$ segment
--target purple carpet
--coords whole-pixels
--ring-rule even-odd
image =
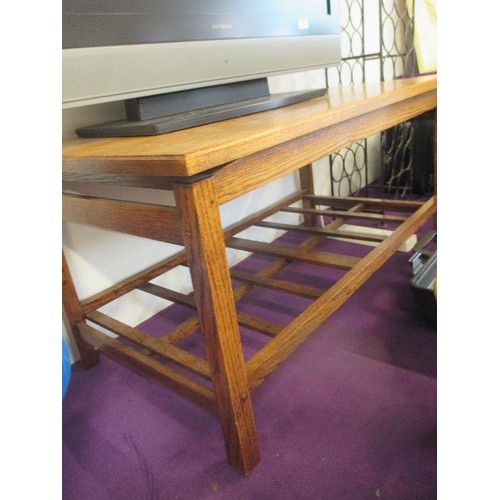
[[[426,322],[411,292],[409,254],[398,252],[252,394],[253,405],[262,460],[249,476],[244,477],[227,465],[219,424],[214,417],[159,385],[131,372],[103,356],[99,365],[87,372],[75,366],[63,407],[63,499],[68,500],[180,500],[353,499],[431,500],[437,497],[436,462],[436,328]],[[289,321],[291,316],[308,305],[308,299],[293,298],[269,308],[268,301],[275,292],[259,290],[249,294],[237,306],[244,312],[267,314],[266,319],[279,323]],[[318,287],[327,286],[328,269],[293,263],[281,276],[294,274],[295,280]],[[142,329],[151,333],[164,332],[170,323],[186,313],[179,305],[144,322]],[[245,358],[259,348],[260,336],[243,331],[246,338]],[[253,257],[240,265],[243,270],[254,269],[266,260],[262,257]]]

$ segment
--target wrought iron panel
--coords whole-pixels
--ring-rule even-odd
[[[372,1],[356,0],[344,0],[341,4],[342,12],[342,60],[339,66],[326,71],[327,84],[329,87],[354,85],[371,81],[388,81],[398,78],[416,76],[418,72],[414,44],[414,20],[409,13],[407,0],[379,0],[378,7]],[[414,182],[414,131],[412,122],[407,122],[382,133],[380,137],[381,158],[370,156],[367,139],[360,141],[341,151],[331,154],[329,158],[330,168],[331,192],[334,196],[354,195],[373,186],[380,190],[380,195],[393,196],[403,196],[411,193]],[[369,169],[380,167],[380,176],[378,182],[369,186]],[[378,40],[374,40],[373,33],[378,31]],[[412,7],[409,11],[414,12],[414,0],[412,0]]]

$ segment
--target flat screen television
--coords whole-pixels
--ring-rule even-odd
[[[77,133],[83,137],[156,134],[280,106],[317,96],[320,90],[286,95],[269,95],[267,76],[333,66],[340,62],[340,21],[339,0],[62,0],[63,43],[62,60],[62,109],[114,101],[125,101],[127,120],[78,129]]]

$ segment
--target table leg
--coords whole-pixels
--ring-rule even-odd
[[[312,195],[314,194],[314,187],[313,168],[312,164],[307,164],[299,170],[299,180],[301,189],[306,190],[307,194]],[[308,226],[315,226],[317,221],[317,216],[312,214],[305,214],[304,217],[304,223]],[[316,207],[315,206],[312,201],[306,199],[302,200],[303,208],[311,209]]]
[[[98,351],[91,345],[86,342],[81,338],[76,326],[76,324],[84,319],[84,314],[79,301],[64,253],[63,251],[62,256],[62,299],[64,312],[79,351],[80,358],[79,363],[86,369],[90,368],[98,363]]]
[[[229,463],[245,474],[250,472],[256,465],[260,459],[246,371],[241,345],[234,301],[217,198],[212,179],[208,178],[191,184],[176,183],[174,188],[184,241],[193,282],[195,299],[211,372],[212,381],[219,417],[222,427]]]

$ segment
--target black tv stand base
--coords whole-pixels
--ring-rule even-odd
[[[324,95],[327,89],[319,89],[273,94],[269,93],[267,78],[242,82],[152,96],[148,96],[125,101],[127,119],[79,128],[76,131],[78,136],[87,138],[110,137],[151,136],[206,124],[285,106]]]

